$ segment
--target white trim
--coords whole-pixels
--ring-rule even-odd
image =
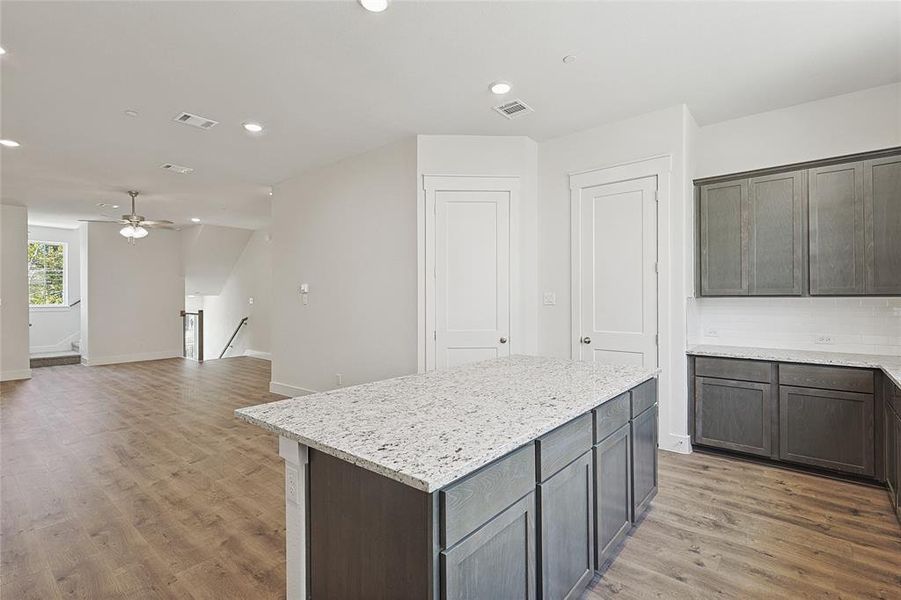
[[[29,350],[31,354],[54,352],[65,352],[72,351],[72,343],[78,341],[80,342],[81,332],[80,330],[70,334],[55,344],[40,346],[31,346]]]
[[[274,381],[271,381],[269,387],[270,392],[290,397],[294,397],[318,393],[317,390],[296,386]]]
[[[660,436],[658,447],[662,450],[683,454],[692,454],[692,448],[690,436],[686,435],[682,435],[671,433]]]
[[[272,359],[270,352],[266,352],[250,349],[246,349],[243,355],[246,356],[271,361]]]
[[[307,548],[307,511],[309,468],[309,453],[308,446],[280,435],[279,440],[279,455],[285,462],[285,516],[286,530],[285,535],[287,568],[286,573],[286,599],[291,600],[305,600],[307,596],[307,571],[308,567]]]
[[[28,369],[15,370],[11,370],[5,371],[0,372],[0,381],[7,381],[22,380],[31,379],[32,375],[32,371],[29,367]]]
[[[440,191],[504,191],[510,193],[510,235],[509,239],[510,271],[509,299],[510,303],[510,354],[521,351],[523,334],[525,329],[520,321],[521,310],[520,285],[520,176],[450,175],[423,175],[422,177],[422,197],[417,206],[418,218],[417,236],[418,258],[418,289],[417,368],[420,373],[434,369],[435,363],[433,333],[435,329],[435,278],[429,274],[434,273],[435,259],[434,235],[435,221],[435,192]]]
[[[89,357],[83,356],[81,361],[84,366],[96,366],[125,363],[158,360],[174,358],[183,358],[180,350],[176,351],[160,351],[154,352],[119,355],[96,357]]]

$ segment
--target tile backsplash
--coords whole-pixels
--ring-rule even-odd
[[[690,344],[711,344],[896,355],[901,356],[901,297],[879,298],[745,298],[691,298],[688,303],[688,339]]]

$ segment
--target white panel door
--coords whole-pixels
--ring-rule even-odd
[[[577,358],[613,363],[657,367],[657,207],[656,203],[657,177],[652,177],[594,185],[587,184],[576,190],[580,212],[579,235],[579,270],[581,285],[579,319],[581,323]]]
[[[510,193],[506,191],[484,190],[439,190],[435,192],[436,256],[435,284],[436,294],[436,368],[443,369],[509,354],[510,308]]]

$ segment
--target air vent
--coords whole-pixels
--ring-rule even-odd
[[[174,117],[173,120],[177,122],[205,130],[209,130],[218,124],[218,121],[190,113],[182,112]]]
[[[160,164],[160,168],[166,170],[181,174],[190,174],[194,172],[194,168],[174,164],[170,163],[165,163],[161,165]]]
[[[535,111],[532,108],[519,99],[516,99],[495,107],[494,110],[505,117],[509,119],[517,118]]]

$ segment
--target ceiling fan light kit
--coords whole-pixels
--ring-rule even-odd
[[[87,222],[94,222],[117,223],[125,226],[119,230],[120,235],[126,238],[133,244],[134,240],[146,237],[149,233],[148,229],[152,228],[169,229],[174,229],[172,221],[164,220],[146,220],[145,217],[136,214],[135,201],[140,192],[134,191],[127,192],[131,198],[131,214],[123,215],[121,219],[117,220],[81,220]]]

